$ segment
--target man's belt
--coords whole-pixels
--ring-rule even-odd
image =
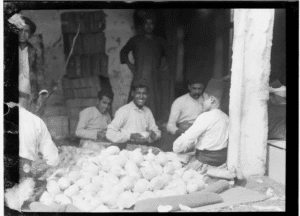
[[[195,158],[196,156],[197,160],[203,163],[213,166],[219,166],[225,163],[226,163],[227,159],[227,148],[222,148],[224,149],[214,151],[204,150],[200,150],[196,149]]]

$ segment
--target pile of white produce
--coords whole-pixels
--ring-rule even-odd
[[[180,161],[175,159],[168,160],[165,153],[161,152],[155,156],[150,149],[147,155],[142,155],[140,149],[135,149],[134,151],[122,150],[115,146],[111,146],[100,152],[90,151],[73,147],[66,147],[62,153],[67,158],[60,166],[67,166],[68,162],[70,167],[66,173],[61,177],[48,180],[47,189],[40,198],[40,202],[46,205],[57,204],[72,204],[84,212],[108,212],[112,209],[119,209],[121,210],[132,207],[137,201],[145,199],[188,194],[205,189],[205,183],[202,175],[192,170],[184,170]]]

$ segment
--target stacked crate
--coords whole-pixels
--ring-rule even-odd
[[[62,81],[62,85],[68,111],[69,121],[69,133],[74,136],[77,125],[80,111],[88,107],[97,105],[98,100],[97,96],[101,85],[99,78],[100,76],[104,77],[108,77],[108,57],[105,52],[105,47],[106,39],[103,31],[105,28],[105,14],[101,10],[88,12],[66,12],[61,14],[63,41],[64,39],[64,48],[65,58],[67,58],[71,50],[74,38],[77,32],[80,23],[80,31],[75,43],[72,56],[67,67],[66,76]]]

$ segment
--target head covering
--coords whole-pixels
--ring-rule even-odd
[[[134,81],[133,85],[133,89],[135,89],[137,87],[145,87],[149,89],[149,87],[148,82],[144,79],[140,79],[135,81]]]
[[[198,75],[191,76],[188,80],[188,84],[190,85],[198,83],[203,84],[205,85],[203,86],[206,86],[209,80],[207,77],[208,76],[200,75],[196,74]]]
[[[207,85],[206,90],[205,88],[205,93],[209,95],[214,96],[220,99],[222,99],[223,93],[225,90],[225,85],[227,84],[219,80],[215,79],[212,78]]]
[[[34,34],[36,30],[36,26],[34,22],[29,19],[29,18],[22,16],[23,21],[24,19],[25,24],[29,26],[31,31],[31,34]]]

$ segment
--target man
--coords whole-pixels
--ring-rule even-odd
[[[108,126],[106,136],[107,139],[114,143],[125,143],[129,141],[132,143],[143,144],[150,143],[160,138],[161,133],[156,124],[153,116],[151,111],[145,104],[148,98],[148,94],[149,88],[145,80],[141,80],[139,81],[135,81],[132,92],[131,93],[134,100],[118,109],[112,122]]]
[[[175,141],[173,145],[173,151],[176,153],[183,153],[188,151],[196,147],[196,152],[193,158],[186,167],[191,168],[202,173],[206,173],[209,168],[216,167],[226,167],[227,155],[228,135],[229,119],[227,115],[220,110],[220,101],[222,97],[222,89],[218,89],[207,89],[206,93],[208,94],[204,96],[203,107],[203,113],[199,115],[193,125],[179,137]]]
[[[120,60],[121,64],[126,64],[133,73],[133,83],[137,80],[143,79],[147,80],[149,88],[149,99],[146,104],[151,110],[156,120],[160,118],[161,111],[160,106],[162,104],[161,100],[161,86],[158,72],[161,71],[161,61],[163,57],[167,55],[166,43],[163,38],[153,35],[153,31],[155,26],[155,18],[152,14],[147,14],[144,18],[143,29],[143,33],[136,36],[132,37],[122,49],[120,53]],[[134,59],[134,64],[131,63],[128,57],[129,52],[132,51]],[[129,94],[128,103],[132,100]],[[132,91],[132,85],[131,88]]]
[[[190,80],[188,85],[189,93],[186,94],[178,98],[173,102],[168,122],[166,127],[167,131],[163,133],[162,138],[159,142],[157,147],[164,151],[172,151],[172,146],[174,141],[178,137],[184,132],[193,124],[197,117],[201,114],[203,110],[202,106],[203,100],[203,94],[205,87],[205,80],[198,77]]]
[[[26,25],[20,30],[19,35],[19,103],[25,108],[35,114],[39,115],[40,114],[35,112],[41,104],[43,100],[47,95],[48,91],[42,88],[41,77],[43,74],[39,71],[37,71],[40,61],[37,57],[36,50],[28,41],[33,34],[36,30],[36,26],[31,20],[26,17],[22,17]]]
[[[93,143],[100,144],[99,141],[105,140],[106,133],[107,127],[111,122],[111,118],[108,112],[109,109],[113,100],[114,95],[112,91],[108,90],[101,90],[98,94],[99,103],[95,106],[89,107],[80,112],[79,116],[79,120],[76,131],[75,133],[77,137],[81,138],[80,144],[82,147],[85,142],[88,145]]]
[[[58,165],[59,161],[59,157],[58,150],[56,146],[53,142],[50,134],[45,124],[42,119],[28,111],[22,107],[19,107],[19,153],[20,177],[33,177],[42,174],[44,171],[52,166]],[[43,159],[40,159],[39,154],[42,153]]]

